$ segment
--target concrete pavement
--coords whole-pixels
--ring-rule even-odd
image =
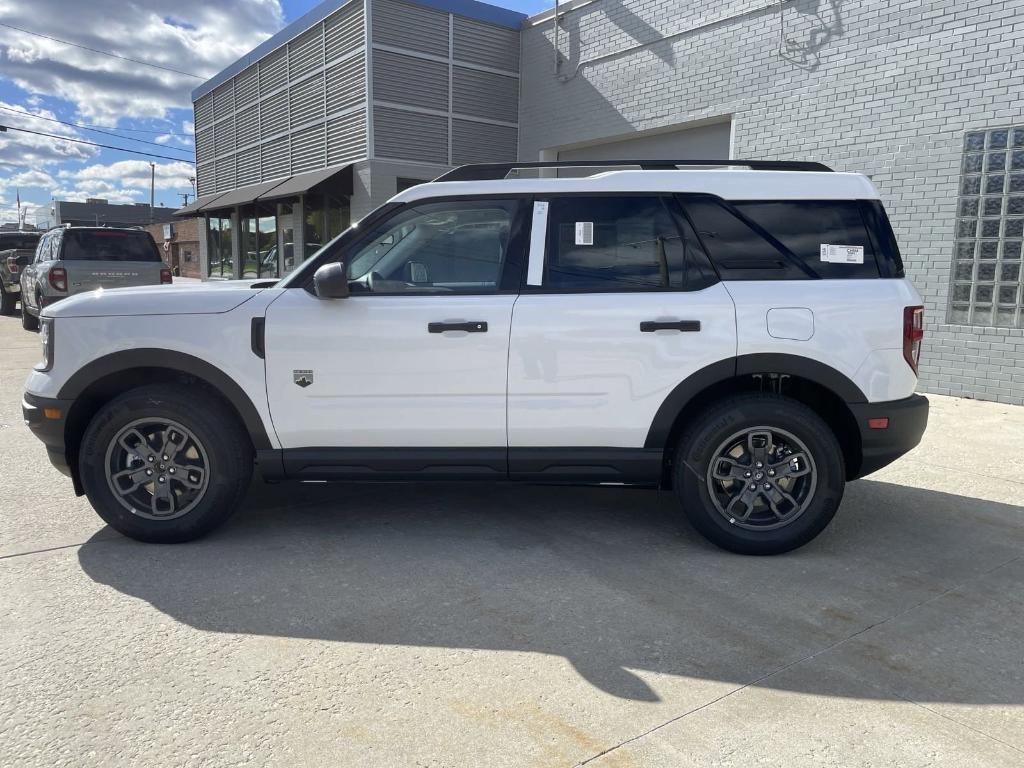
[[[45,452],[20,422],[20,387],[37,355],[38,336],[23,332],[14,317],[0,322],[0,765],[168,765],[595,766],[1020,766],[1024,752],[1024,408],[933,397],[932,424],[922,447],[890,468],[851,485],[835,522],[814,544],[784,557],[742,558],[716,550],[674,519],[672,497],[647,491],[471,485],[319,485],[254,487],[246,508],[214,536],[193,544],[165,547],[134,543],[108,530],[45,459]]]

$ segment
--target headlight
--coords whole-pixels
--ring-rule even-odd
[[[42,361],[34,367],[36,370],[45,372],[52,368],[54,356],[54,318],[40,318],[40,339],[42,347]]]

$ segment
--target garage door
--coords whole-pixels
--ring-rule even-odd
[[[558,151],[558,160],[653,159],[729,159],[731,123],[723,122],[670,132],[627,138],[585,147]]]

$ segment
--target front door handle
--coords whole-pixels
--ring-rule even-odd
[[[470,321],[466,322],[434,322],[428,323],[428,333],[443,333],[447,331],[462,331],[472,333],[480,333],[488,331],[488,323],[483,321]]]
[[[644,321],[640,323],[640,331],[645,333],[663,330],[674,330],[682,332],[699,332],[701,329],[701,323],[697,320],[682,320],[678,321]]]

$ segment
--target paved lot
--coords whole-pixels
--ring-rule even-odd
[[[19,403],[25,372],[36,359],[37,336],[22,332],[15,319],[0,318],[0,765],[88,765],[573,766],[1021,766],[1024,758],[1024,409],[934,397],[933,422],[924,445],[896,465],[849,487],[845,505],[820,540],[790,556],[755,560],[721,553],[673,522],[671,498],[648,491],[482,486],[283,486],[254,488],[246,509],[216,535],[196,544],[165,547],[136,544],[108,530],[46,461],[44,451],[21,423]]]

